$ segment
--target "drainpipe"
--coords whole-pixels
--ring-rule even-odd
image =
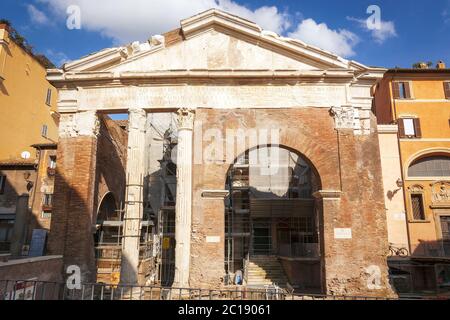
[[[33,211],[36,195],[38,184],[39,175],[40,169],[41,159],[41,155],[42,149],[38,146],[37,145],[38,155],[37,159],[38,161],[36,165],[36,175],[33,187],[31,203],[31,216],[33,216]],[[27,241],[28,235],[30,230],[29,229],[29,221],[27,221],[27,227],[25,231],[25,241]]]

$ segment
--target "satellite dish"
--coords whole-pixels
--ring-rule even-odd
[[[25,151],[21,153],[21,158],[24,159],[29,159],[31,156],[30,152],[26,151]]]

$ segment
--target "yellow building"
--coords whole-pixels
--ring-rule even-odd
[[[435,69],[422,68],[418,69],[394,69],[387,72],[376,90],[375,99],[376,114],[380,125],[398,124],[398,147],[402,178],[397,182],[402,188],[406,213],[405,223],[409,241],[406,249],[409,251],[411,268],[410,276],[414,278],[412,285],[423,290],[431,289],[436,284],[444,286],[450,284],[450,91],[450,69],[446,69],[445,64],[440,62]],[[393,256],[401,247],[395,245]]]
[[[27,159],[29,151],[30,159],[35,158],[36,152],[32,145],[42,143],[55,143],[58,137],[57,124],[58,119],[56,111],[57,91],[46,79],[46,69],[37,58],[15,42],[10,35],[9,28],[6,24],[0,24],[0,118],[2,122],[0,129],[0,161],[22,161]]]

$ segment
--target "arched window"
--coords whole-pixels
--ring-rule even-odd
[[[428,156],[430,157],[425,157],[417,160],[413,162],[410,166],[408,170],[408,177],[446,177],[450,176],[450,156]]]

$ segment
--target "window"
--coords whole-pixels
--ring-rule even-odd
[[[393,85],[393,95],[395,99],[411,99],[411,94],[410,83],[408,82],[394,82]]]
[[[450,99],[450,82],[444,82],[444,87],[445,97],[446,99]]]
[[[411,200],[413,216],[413,219],[419,221],[424,221],[426,220],[425,215],[423,202],[423,198],[422,194],[411,194]]]
[[[442,156],[432,156],[417,160],[411,164],[408,170],[408,177],[450,177],[450,157]]]
[[[56,169],[56,156],[50,156],[49,159],[50,159],[49,164],[49,168],[52,169]]]
[[[10,250],[10,243],[13,231],[14,223],[15,222],[14,215],[0,215],[0,253],[8,253]]]
[[[48,138],[47,137],[48,131],[48,127],[47,125],[43,125],[41,129],[41,133],[42,137]]]
[[[46,206],[52,206],[52,194],[44,194],[43,199],[43,205]]]
[[[400,138],[420,138],[422,137],[422,133],[421,128],[420,119],[416,118],[400,118],[402,119],[398,119],[398,123],[399,131]]]
[[[6,176],[2,175],[0,175],[0,194],[4,194],[5,187],[6,181]]]
[[[51,89],[48,89],[47,92],[46,100],[46,104],[50,106],[51,104],[51,99],[52,93]]]
[[[51,211],[42,211],[41,214],[41,218],[44,219],[51,219]]]

